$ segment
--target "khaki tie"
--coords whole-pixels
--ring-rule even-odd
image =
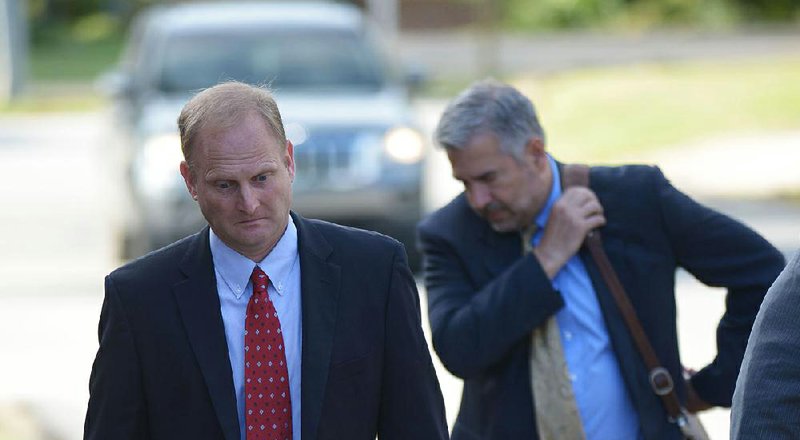
[[[585,438],[564,355],[558,324],[555,316],[550,316],[543,325],[533,330],[531,337],[531,348],[529,362],[536,422],[540,440],[581,440]],[[523,248],[525,255],[533,250],[531,240],[537,228],[533,225],[522,233]]]

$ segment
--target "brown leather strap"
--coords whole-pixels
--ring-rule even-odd
[[[581,164],[568,164],[562,166],[561,173],[561,178],[562,190],[575,186],[582,187],[589,187],[589,173],[590,169],[589,166]]]
[[[626,292],[607,256],[603,248],[601,236],[597,229],[588,234],[583,245],[589,250],[605,282],[611,293],[649,372],[649,379],[651,388],[661,399],[672,422],[680,422],[684,416],[681,410],[681,406],[674,389],[674,382],[668,370],[662,366],[644,331]],[[564,165],[562,169],[562,188],[566,189],[572,186],[589,186],[589,167],[585,165]]]

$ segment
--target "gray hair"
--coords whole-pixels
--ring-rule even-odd
[[[218,128],[229,128],[234,126],[246,116],[252,113],[260,114],[269,129],[280,143],[286,144],[286,138],[284,128],[278,107],[270,90],[266,87],[256,86],[234,81],[229,81],[208,88],[195,95],[183,108],[178,119],[178,124],[184,158],[191,168],[191,154],[198,135],[202,128],[209,125]]]
[[[435,142],[447,149],[463,149],[475,135],[489,132],[499,136],[502,151],[521,159],[526,144],[533,137],[539,137],[544,143],[544,133],[539,122],[532,102],[513,87],[490,78],[474,83],[450,102],[444,111],[435,131]]]

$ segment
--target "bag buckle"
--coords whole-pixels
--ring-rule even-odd
[[[653,390],[657,395],[662,396],[669,394],[674,388],[674,384],[670,374],[664,367],[657,367],[650,372],[649,377],[650,383]]]

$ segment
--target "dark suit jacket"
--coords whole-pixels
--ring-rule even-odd
[[[797,253],[769,290],[757,316],[744,358],[734,395],[731,417],[731,439],[797,439],[800,435],[800,253]]]
[[[442,396],[421,327],[418,294],[401,245],[386,236],[293,216],[298,232],[302,298],[302,439],[374,439],[377,433],[382,439],[445,439],[447,434]],[[124,266],[108,275],[99,328],[100,345],[91,375],[89,404],[85,425],[85,439],[211,439],[240,440],[233,383],[209,243],[208,229]]]
[[[460,412],[452,433],[452,439],[537,439],[528,364],[531,331],[564,306],[562,296],[555,290],[533,255],[522,256],[519,233],[498,234],[471,210],[463,194],[419,224],[418,229],[423,256],[434,348],[448,370],[465,380]],[[611,168],[591,168],[591,186],[603,206],[608,224],[602,228],[605,249],[620,278],[663,365],[673,374],[680,399],[686,398],[678,349],[674,289],[676,268],[681,266],[708,285],[728,287],[727,310],[717,330],[719,353],[711,364],[699,371],[692,381],[700,396],[714,405],[729,405],[747,338],[763,295],[783,266],[783,258],[769,243],[745,226],[695,202],[671,186],[658,169],[641,166]],[[678,438],[678,430],[668,422],[661,404],[649,387],[646,370],[612,298],[589,254],[584,250],[579,253],[593,283],[622,373],[646,439]]]

